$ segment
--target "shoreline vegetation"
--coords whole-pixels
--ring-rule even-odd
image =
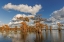
[[[51,30],[49,31],[54,30],[58,30],[59,31],[64,30],[64,29],[61,28],[62,25],[60,23],[56,24],[58,25],[58,29],[52,29],[52,26],[48,27],[48,25],[46,23],[45,25],[40,23],[41,22],[36,22],[36,25],[34,26],[29,26],[25,23],[27,22],[23,22],[19,24],[23,24],[22,25],[19,29],[16,25],[15,28],[11,28],[7,25],[2,25],[4,26],[0,27],[0,31],[16,31],[17,33],[17,30],[24,32],[36,32],[41,33],[43,29],[44,30],[46,31],[47,30]]]
[[[45,20],[46,19],[42,19],[40,16],[42,15],[37,15],[36,17],[32,17],[30,18],[35,20],[34,23],[36,25],[32,26],[27,25],[26,21],[27,22],[29,22],[29,18],[27,17],[23,18],[25,17],[17,17],[17,20],[23,20],[23,22],[20,22],[21,25],[19,29],[16,25],[14,28],[9,27],[9,25],[5,24],[4,25],[0,27],[0,31],[10,31],[8,30],[12,31],[16,31],[19,30],[23,32],[32,32],[30,31],[41,33],[43,29],[44,30],[46,31],[47,30],[51,30],[49,31],[54,30],[58,30],[59,31],[64,30],[64,29],[61,28],[61,26],[64,26],[60,23],[57,23],[58,29],[52,29],[52,26],[49,26],[46,24],[40,22]]]

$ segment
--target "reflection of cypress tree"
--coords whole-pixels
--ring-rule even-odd
[[[46,39],[48,39],[48,31],[44,31],[46,32]]]
[[[40,34],[36,33],[36,37],[35,42],[42,42],[44,39],[42,33],[38,33]]]
[[[2,36],[6,39],[7,36],[6,35]]]
[[[17,33],[17,26],[15,26],[15,33]]]
[[[25,42],[27,36],[27,32],[21,32],[21,38],[23,41],[24,42]]]
[[[9,26],[7,25],[3,25],[2,29],[2,33],[4,37],[5,39],[9,33]],[[5,35],[3,34],[5,30],[6,34]]]
[[[6,34],[2,33],[2,34],[4,38],[8,38],[7,37],[9,33],[9,32],[4,33]]]
[[[59,39],[61,42],[62,38],[62,32],[61,31],[57,32],[59,33]]]
[[[52,31],[50,31],[50,38],[51,42],[53,41]]]

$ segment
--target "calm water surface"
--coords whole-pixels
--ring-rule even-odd
[[[5,32],[0,32],[0,42],[64,42],[64,30],[63,30],[59,32],[58,30],[54,30],[50,31],[49,30],[47,31],[43,30],[41,34],[40,32],[39,34],[34,32],[28,33],[30,32],[26,33],[21,33],[20,31],[16,32],[12,31],[11,33],[11,31],[7,32],[3,31]]]

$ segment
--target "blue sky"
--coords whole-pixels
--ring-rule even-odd
[[[41,4],[42,8],[37,14],[42,14],[42,17],[45,18],[50,18],[51,13],[52,13],[57,10],[61,9],[64,5],[64,0],[0,0],[0,21],[2,21],[4,23],[9,23],[12,18],[17,14],[23,14],[23,12],[15,11],[16,10],[11,10],[7,11],[2,8],[5,4],[11,3],[15,5],[23,4],[27,4],[29,6],[34,6],[35,4],[39,4],[37,5]],[[10,11],[10,12],[9,13],[9,11]]]

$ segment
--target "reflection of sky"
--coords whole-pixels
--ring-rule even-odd
[[[3,37],[2,33],[0,33],[0,42],[12,42],[12,39],[7,37]]]
[[[0,33],[0,40],[2,37],[2,33]]]
[[[34,41],[36,37],[34,36],[37,36],[33,33],[32,33],[28,35],[26,40],[29,42],[34,42]]]
[[[54,39],[58,39],[58,31],[56,30],[52,30],[52,35]]]
[[[44,30],[44,31],[42,31],[42,35],[44,37],[44,40],[46,40],[46,41],[56,41],[60,39],[64,40],[64,31],[63,30],[59,33],[58,30],[52,30],[51,32],[49,30],[47,32]],[[17,33],[15,34],[14,32],[7,34],[6,33],[3,33],[4,34],[0,33],[0,42],[10,42],[13,41],[13,42],[15,41],[15,42],[19,42],[22,41],[23,42],[23,39],[21,39],[22,36],[21,35],[20,33]],[[27,36],[25,40],[26,42],[34,42],[35,39],[38,39],[36,38],[36,34],[35,33],[28,33]],[[12,37],[12,38],[9,38],[9,37]],[[4,35],[5,34],[5,35]]]

